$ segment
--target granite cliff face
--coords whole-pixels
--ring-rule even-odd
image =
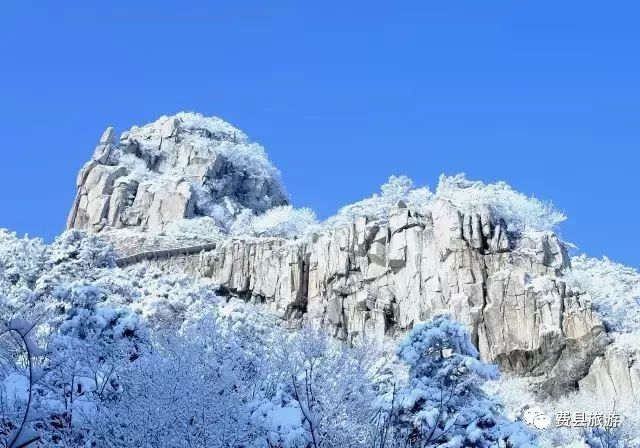
[[[546,393],[556,396],[577,387],[600,394],[638,393],[638,368],[607,347],[610,340],[587,295],[568,287],[562,276],[570,264],[565,246],[553,232],[516,232],[488,206],[479,206],[472,213],[443,198],[435,198],[426,209],[417,210],[400,201],[386,221],[360,217],[347,224],[323,226],[301,239],[228,237],[212,251],[162,261],[152,258],[157,265],[215,279],[223,292],[263,302],[285,319],[304,319],[320,326],[344,341],[362,338],[379,341],[396,336],[438,313],[449,313],[468,326],[483,359],[497,364],[505,371],[534,377]],[[97,232],[115,229],[134,229],[142,234],[164,229],[169,223],[199,216],[213,216],[222,227],[246,210],[256,214],[287,202],[284,190],[261,148],[251,145],[244,134],[224,123],[190,114],[168,118],[124,133],[117,143],[112,127],[105,131],[91,161],[78,174],[78,192],[67,226]]]
[[[502,223],[495,220],[488,212],[466,216],[448,201],[440,200],[434,205],[431,216],[421,217],[401,204],[394,212],[388,226],[369,224],[366,219],[315,235],[307,242],[292,242],[281,240],[229,240],[216,251],[203,255],[199,263],[200,275],[212,277],[238,295],[251,296],[266,302],[285,318],[297,314],[320,324],[337,337],[348,339],[364,337],[378,340],[404,331],[438,313],[447,312],[468,326],[484,360],[496,363],[505,370],[545,378],[544,389],[554,396],[573,387],[585,375],[592,360],[603,353],[606,340],[601,322],[592,311],[590,301],[568,290],[560,274],[569,263],[564,245],[551,233],[533,234],[511,242]]]

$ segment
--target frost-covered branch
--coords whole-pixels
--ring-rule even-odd
[[[21,341],[26,357],[28,372],[28,383],[27,400],[23,416],[13,434],[9,438],[7,445],[8,448],[25,448],[40,439],[40,435],[34,430],[28,426],[30,414],[32,410],[33,390],[34,385],[42,378],[42,373],[37,373],[34,366],[33,357],[37,356],[41,356],[47,352],[38,347],[30,334],[35,325],[23,320],[12,320],[7,323],[0,324],[0,338],[7,334],[13,334]]]

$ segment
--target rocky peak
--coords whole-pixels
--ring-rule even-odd
[[[81,170],[77,180],[78,192],[68,220],[68,228],[78,228],[97,233],[106,228],[124,228],[144,230],[161,230],[169,223],[183,219],[211,215],[223,227],[244,209],[261,212],[275,206],[287,204],[287,197],[279,178],[279,174],[266,155],[262,147],[250,141],[244,133],[218,118],[209,118],[193,113],[181,113],[171,117],[163,117],[153,123],[124,132],[116,143],[114,128],[110,127],[103,133],[91,159]]]

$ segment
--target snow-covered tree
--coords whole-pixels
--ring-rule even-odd
[[[341,343],[314,329],[306,327],[294,335],[283,334],[277,340],[274,370],[279,375],[278,390],[278,403],[296,409],[302,431],[297,430],[299,446],[318,448],[371,446],[375,432],[372,423],[378,411],[376,404],[378,382],[381,368],[385,365],[385,358],[376,351],[364,346],[346,347]],[[281,441],[292,437],[279,435]]]
[[[324,224],[326,226],[337,226],[352,223],[356,218],[363,217],[367,217],[374,221],[384,223],[388,221],[392,209],[397,205],[399,201],[403,201],[411,208],[420,212],[426,213],[430,204],[433,200],[433,196],[431,192],[427,187],[415,188],[412,180],[408,176],[391,176],[386,183],[381,186],[380,193],[376,193],[371,197],[346,206],[340,209],[336,215],[328,219]]]
[[[38,346],[33,336],[34,323],[18,319],[14,319],[7,321],[0,321],[0,380],[4,379],[4,382],[0,381],[0,435],[4,440],[4,445],[8,448],[24,448],[40,440],[40,434],[35,429],[34,408],[33,404],[35,387],[47,372],[37,362],[37,358],[44,356],[47,352]],[[10,381],[7,381],[7,369],[15,369],[16,373],[8,375]],[[19,398],[17,389],[20,382],[23,387]]]
[[[389,405],[387,412],[396,436],[406,439],[411,446],[422,447],[494,447],[501,443],[505,446],[518,447],[533,446],[531,437],[518,425],[509,422],[501,415],[498,403],[488,396],[480,387],[485,380],[497,378],[497,367],[480,362],[478,352],[471,342],[468,332],[463,325],[444,316],[437,316],[429,322],[418,324],[399,346],[398,355],[409,367],[409,376],[407,384],[394,391],[393,395],[388,399]]]
[[[253,225],[255,233],[260,236],[278,236],[288,238],[300,237],[317,223],[315,212],[307,208],[296,209],[290,206],[281,206],[269,210],[255,219]]]
[[[435,200],[442,199],[449,200],[461,211],[467,213],[479,212],[483,208],[488,208],[498,220],[502,219],[507,223],[509,231],[515,234],[531,231],[545,231],[554,230],[567,217],[550,203],[519,193],[504,182],[492,184],[468,180],[463,173],[452,176],[441,175],[435,195],[427,187],[415,188],[413,182],[406,176],[392,176],[381,188],[380,193],[358,202],[343,207],[337,214],[326,221],[325,226],[334,226],[348,224],[358,217],[364,216],[381,223],[387,222],[392,209],[402,200],[408,207],[426,216]]]
[[[589,448],[632,448],[636,444],[633,444],[629,437],[628,438],[621,429],[590,428],[584,431],[584,435],[585,441]]]

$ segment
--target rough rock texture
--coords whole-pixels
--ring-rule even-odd
[[[569,292],[561,278],[561,270],[567,266],[568,258],[563,245],[553,233],[536,233],[511,241],[504,223],[494,219],[488,210],[465,216],[450,201],[438,200],[432,208],[431,216],[420,216],[399,203],[387,226],[379,226],[360,219],[350,225],[328,230],[305,242],[277,240],[229,240],[219,249],[201,258],[200,274],[213,278],[237,294],[260,298],[286,317],[296,312],[323,326],[339,338],[369,337],[375,339],[411,328],[416,323],[442,312],[450,313],[469,327],[483,359],[499,364],[503,369],[521,374],[543,375],[548,378],[542,387],[550,394],[556,395],[572,387],[585,375],[593,359],[602,354],[606,343],[601,322],[592,312],[589,300]]]
[[[597,396],[612,399],[619,403],[625,403],[640,395],[640,353],[628,351],[611,345],[607,350],[604,356],[598,357],[594,360],[589,370],[588,375],[579,382],[580,389],[592,393]]]
[[[144,262],[168,269],[178,269],[217,280],[225,292],[265,302],[285,319],[303,317],[342,339],[366,338],[378,341],[410,329],[415,324],[444,311],[467,325],[483,359],[500,365],[503,370],[539,377],[543,391],[555,396],[577,386],[597,394],[621,397],[640,392],[640,369],[634,357],[618,349],[607,348],[609,340],[599,319],[592,312],[588,297],[568,290],[561,273],[570,264],[563,243],[550,231],[511,235],[505,222],[493,216],[489,208],[479,208],[475,213],[464,213],[446,199],[438,199],[429,206],[428,216],[422,216],[400,202],[384,226],[360,217],[349,225],[330,227],[301,241],[272,238],[225,239],[208,252],[178,251],[179,256],[168,256],[159,248]],[[190,113],[182,113],[124,133],[117,142],[113,127],[103,133],[91,159],[81,170],[77,179],[78,191],[67,226],[101,233],[123,247],[139,248],[149,242],[163,241],[170,223],[201,216],[211,216],[221,230],[247,208],[257,213],[288,202],[277,173],[260,147],[250,142],[243,133],[221,120]]]
[[[261,148],[249,142],[244,134],[218,119],[202,117],[196,114],[182,114],[183,119],[176,117],[165,117],[152,124],[125,132],[116,143],[114,128],[108,128],[103,134],[91,160],[81,169],[77,181],[77,195],[68,219],[68,228],[78,228],[97,233],[108,227],[118,229],[162,230],[168,223],[198,216],[219,216],[227,213],[232,217],[244,208],[260,211],[278,205],[286,204],[287,200],[277,175]]]

